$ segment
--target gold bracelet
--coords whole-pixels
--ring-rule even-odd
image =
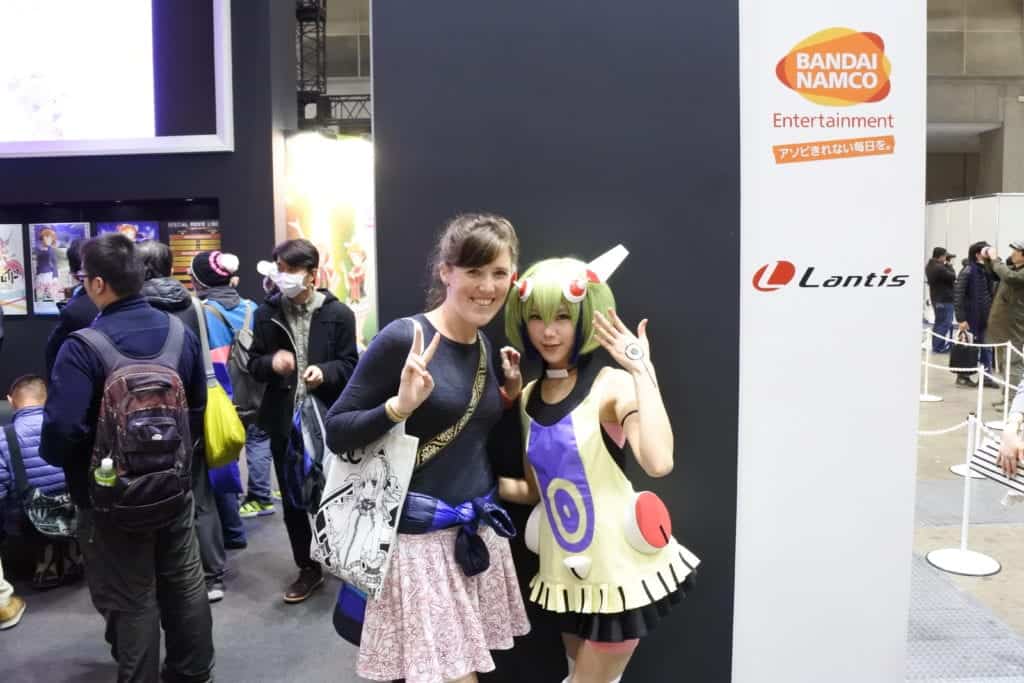
[[[408,413],[404,415],[391,405],[392,399],[388,399],[384,405],[386,413],[391,421],[398,423],[405,420],[409,417]]]

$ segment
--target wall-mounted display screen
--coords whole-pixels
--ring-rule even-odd
[[[231,90],[229,0],[3,0],[0,4],[0,157],[50,156],[213,151],[233,150]]]

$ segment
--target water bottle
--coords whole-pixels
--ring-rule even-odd
[[[117,482],[117,474],[114,468],[112,459],[108,457],[102,459],[99,467],[94,470],[94,480],[96,485],[93,489],[93,502],[96,508],[101,509],[107,508],[112,503],[113,495],[113,489]]]
[[[94,475],[95,480],[98,486],[107,487],[112,487],[116,485],[117,476],[113,466],[113,462],[111,458],[102,458],[100,467],[95,470]]]

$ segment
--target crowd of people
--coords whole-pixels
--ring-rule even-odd
[[[632,331],[620,320],[608,279],[626,254],[623,248],[590,263],[568,258],[546,259],[517,275],[518,239],[510,221],[492,214],[466,214],[449,221],[436,244],[426,311],[393,321],[358,355],[354,313],[315,280],[321,258],[314,244],[302,239],[283,241],[259,267],[267,297],[258,304],[237,293],[239,258],[219,251],[197,253],[190,265],[192,292],[171,276],[172,257],[167,245],[108,234],[71,245],[67,257],[80,280],[45,348],[47,375],[19,377],[7,392],[14,412],[13,427],[0,436],[0,500],[33,523],[73,511],[73,522],[40,536],[35,585],[44,587],[85,577],[93,603],[103,619],[120,681],[213,681],[212,604],[225,597],[225,550],[248,545],[242,518],[274,514],[271,464],[279,486],[292,480],[293,435],[308,400],[326,407],[322,430],[332,457],[367,447],[399,426],[419,443],[382,588],[356,615],[357,673],[372,680],[476,681],[476,673],[495,669],[491,650],[508,649],[530,629],[526,600],[559,619],[571,682],[618,682],[637,645],[690,589],[700,560],[672,537],[668,511],[654,493],[636,493],[623,468],[630,453],[649,476],[667,477],[674,465],[674,435],[657,381],[645,319]],[[285,603],[301,603],[324,584],[324,567],[314,557],[313,510],[284,494],[280,503],[297,573],[282,591]],[[248,479],[243,487],[237,463],[209,465],[208,394],[223,388],[245,418],[244,441]],[[519,534],[541,560],[526,597],[520,591],[508,539]],[[0,630],[16,626],[27,608],[4,578],[0,565]],[[482,329],[503,310],[509,345],[495,352]],[[240,371],[261,388],[257,411],[244,415]],[[516,529],[502,506],[506,502],[536,506],[525,529]],[[540,375],[527,382],[522,359],[539,366]],[[236,362],[244,338],[245,363]]]
[[[952,264],[956,256],[940,246],[935,247],[925,270],[931,304],[934,310],[932,353],[949,353],[960,342],[997,345],[1009,343],[1019,352],[1024,350],[1024,240],[1015,240],[1009,243],[1010,252],[1005,261],[999,258],[997,249],[984,240],[970,244],[960,272],[956,273]],[[1015,476],[1024,458],[1024,441],[1021,431],[1024,420],[1024,392],[1019,390],[1024,384],[1024,364],[1020,353],[994,354],[992,347],[983,347],[978,350],[977,360],[988,374],[994,370],[1005,371],[1007,362],[1011,386],[1016,387],[1001,436],[998,463],[1007,476]],[[957,386],[977,387],[977,382],[970,377],[976,372],[962,370],[955,373]],[[985,386],[994,388],[1000,386],[987,375],[983,380]],[[964,367],[964,362],[951,359],[951,367]],[[1005,406],[1001,398],[992,405],[998,408]],[[954,331],[954,315],[958,322]]]

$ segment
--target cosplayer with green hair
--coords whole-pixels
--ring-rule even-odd
[[[517,288],[510,290],[505,309],[506,336],[515,348],[531,350],[525,335],[526,323],[532,316],[538,316],[547,324],[551,324],[564,304],[570,314],[573,326],[577,328],[582,342],[578,355],[589,354],[601,345],[594,336],[593,320],[595,311],[605,311],[615,308],[614,296],[610,287],[596,278],[588,279],[587,272],[593,273],[583,261],[570,258],[556,258],[542,261],[530,267],[518,282]],[[565,290],[570,287],[586,287],[586,293],[580,301],[574,303],[565,297],[573,295]],[[521,297],[524,286],[530,288],[529,296],[524,301]]]
[[[626,445],[648,476],[668,476],[674,465],[674,436],[658,385],[647,333],[647,319],[640,322],[634,335],[618,317],[608,279],[629,253],[621,245],[589,263],[569,258],[548,259],[535,264],[513,283],[505,304],[506,335],[515,348],[543,361],[543,376],[526,385],[518,398],[524,441],[524,479],[499,478],[499,495],[509,501],[535,505],[524,532],[526,545],[540,556],[539,571],[530,583],[529,600],[558,616],[570,672],[565,683],[615,683],[619,681],[641,637],[647,635],[691,587],[699,559],[672,537],[671,519],[663,502],[652,492],[636,492],[624,473]],[[518,358],[503,358],[506,374],[519,372]],[[591,352],[602,346],[619,367]]]

